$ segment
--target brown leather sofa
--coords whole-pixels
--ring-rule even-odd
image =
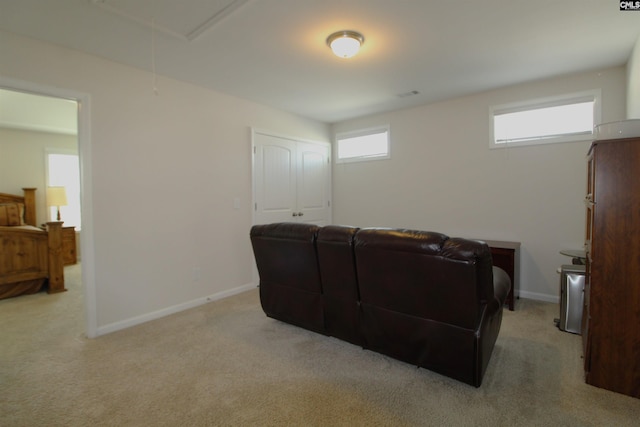
[[[480,386],[501,326],[502,310],[510,285],[510,279],[504,271],[492,265],[490,248],[484,242],[448,237],[441,233],[399,229],[361,229],[343,226],[320,226],[298,223],[279,223],[253,226],[250,235],[260,277],[260,301],[267,316],[317,332],[332,336],[475,386]]]

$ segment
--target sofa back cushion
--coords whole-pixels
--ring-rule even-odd
[[[461,239],[451,239],[442,233],[397,229],[362,229],[355,236],[355,254],[361,302],[382,309],[475,330],[480,320],[483,306],[493,295],[491,252],[488,246],[483,242]]]
[[[359,320],[359,296],[354,254],[354,238],[358,228],[346,226],[325,226],[319,231],[317,243],[318,257],[324,297],[325,319],[325,324],[328,334],[361,346],[363,342]]]
[[[319,227],[312,224],[290,223],[277,223],[273,224],[256,225],[251,228],[250,237],[260,278],[260,294],[262,307],[268,316],[320,332],[324,332],[324,320],[322,300],[322,288],[316,252],[316,241]]]
[[[315,247],[319,227],[312,224],[290,223],[276,223],[274,224],[257,225],[252,227],[250,235],[257,266],[261,281],[274,282],[280,285],[313,292],[322,292]]]
[[[354,255],[354,239],[358,228],[346,226],[325,226],[319,231],[317,243],[317,247],[324,294],[331,297],[343,300],[358,301],[359,298]]]

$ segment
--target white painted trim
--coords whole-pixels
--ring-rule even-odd
[[[254,142],[255,134],[260,134],[273,137],[290,140],[294,142],[300,142],[320,145],[325,146],[329,145],[330,151],[332,151],[332,143],[325,141],[312,140],[293,136],[292,135],[284,134],[263,129],[262,128],[250,127],[251,134],[251,138],[252,146],[254,145],[253,142]]]
[[[55,134],[68,135],[77,135],[77,131],[71,131],[67,129],[50,126],[42,125],[31,125],[11,124],[3,123],[2,125],[4,128],[28,131],[42,132]]]
[[[164,317],[212,302],[217,301],[256,288],[255,283],[249,283],[238,287],[213,294],[209,296],[199,298],[138,316],[99,327],[97,331],[97,336],[104,335]]]
[[[91,135],[91,109],[90,96],[87,94],[78,99],[78,147],[80,159],[81,193],[81,212],[82,230],[80,234],[80,245],[82,253],[82,280],[84,289],[86,330],[88,338],[97,337],[97,303],[95,273],[95,252],[93,218],[92,150]]]
[[[256,194],[255,171],[255,163],[256,151],[255,136],[258,130],[253,127],[249,127],[250,135],[250,142],[251,168],[250,172],[251,188],[251,224],[252,226],[256,224]],[[254,283],[259,283],[259,276],[256,263],[253,254],[253,249],[251,252],[251,276]]]
[[[122,17],[152,29],[172,36],[182,41],[186,41],[190,42],[196,40],[203,34],[213,28],[220,22],[227,18],[227,17],[251,0],[233,0],[228,4],[218,9],[210,16],[203,16],[204,20],[193,28],[186,28],[181,31],[179,29],[175,29],[156,23],[153,19],[150,21],[145,18],[135,15],[123,9],[104,2],[104,0],[91,0],[91,3],[103,9]]]
[[[11,90],[66,99],[75,100],[78,104],[78,151],[80,162],[82,225],[82,230],[80,234],[81,246],[83,252],[82,263],[82,280],[84,291],[86,334],[89,338],[95,338],[97,330],[97,309],[95,281],[94,245],[93,228],[91,162],[91,142],[90,94],[37,84],[36,83],[7,78],[0,76],[0,87]]]
[[[294,142],[300,142],[328,146],[329,153],[328,190],[328,199],[330,203],[328,217],[328,223],[331,224],[332,222],[333,202],[332,197],[332,178],[333,148],[332,143],[295,137],[251,126],[249,129],[251,134],[250,140],[251,168],[251,183],[252,197],[251,201],[252,219],[252,225],[256,225],[256,213],[255,209],[256,199],[256,189],[254,172],[255,170],[255,160],[256,134],[259,134],[284,139],[290,140]]]

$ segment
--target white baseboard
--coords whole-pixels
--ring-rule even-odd
[[[525,291],[519,291],[518,293],[520,298],[529,299],[547,302],[557,303],[561,302],[559,296]]]
[[[215,294],[207,296],[172,306],[142,315],[121,321],[116,322],[103,326],[97,328],[96,336],[100,336],[141,324],[153,320],[157,319],[186,310],[231,296],[247,291],[256,287],[252,282],[235,288],[219,292]]]
[[[104,335],[144,323],[186,310],[202,305],[238,294],[255,288],[256,284],[250,283],[238,287],[176,305],[121,321],[113,323],[97,328],[96,336]],[[559,296],[525,291],[518,291],[519,298],[529,299],[553,303],[559,303]]]

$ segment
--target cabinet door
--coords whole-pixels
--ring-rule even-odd
[[[591,276],[592,242],[593,227],[594,207],[594,179],[595,153],[591,152],[588,158],[587,165],[587,194],[585,200],[586,209],[585,252],[586,259],[585,278],[585,284],[583,304],[582,333],[582,340],[584,363],[584,369],[588,376],[590,369],[590,342],[589,338],[590,334],[589,321],[590,314]]]
[[[590,283],[591,279],[589,258],[587,258],[586,265],[585,283],[583,303],[582,321],[581,326],[584,363],[584,370],[588,376],[590,369],[590,332],[589,328],[591,288]]]
[[[637,171],[640,164],[640,139],[630,138],[595,142],[592,148],[593,157],[591,184],[593,200],[590,232],[591,236],[587,259],[587,291],[585,295],[587,306],[585,358],[586,382],[592,385],[640,398],[640,285],[640,263],[640,245],[637,237],[640,233],[640,175]]]

